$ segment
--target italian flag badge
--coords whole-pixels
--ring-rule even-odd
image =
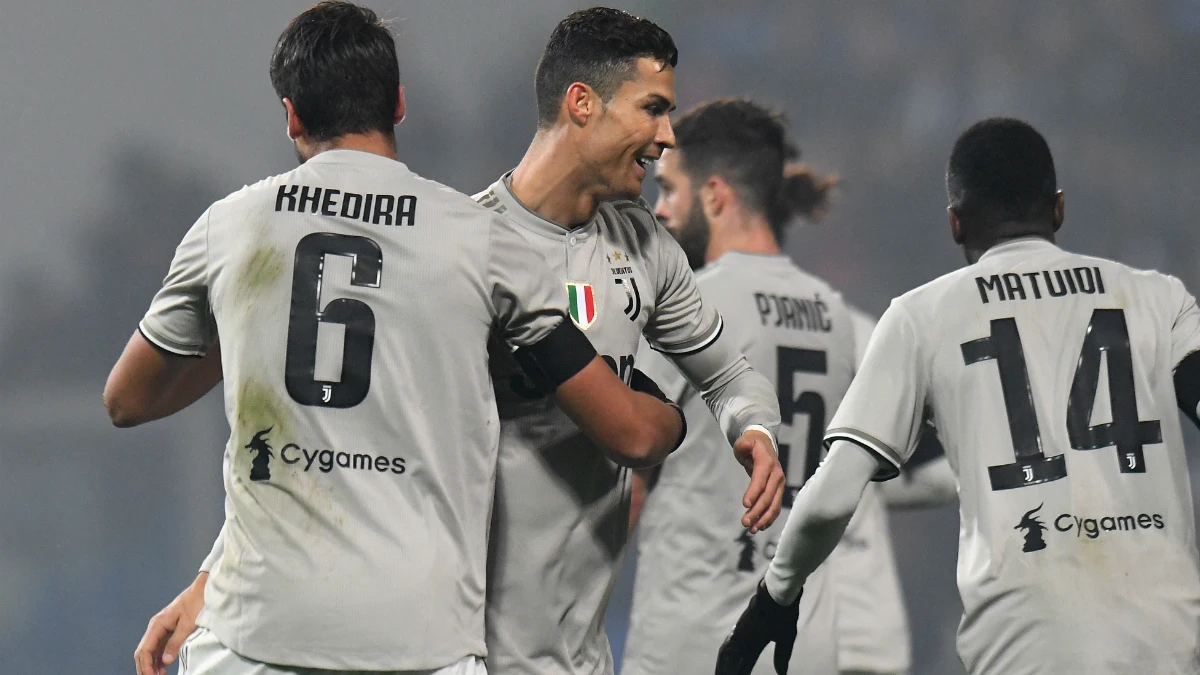
[[[567,282],[567,286],[569,305],[569,312],[574,323],[581,329],[585,330],[594,322],[597,313],[593,288],[591,284],[585,283],[577,283]]]

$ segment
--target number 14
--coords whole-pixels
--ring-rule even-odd
[[[1089,323],[1068,399],[1066,424],[1071,447],[1077,450],[1093,450],[1116,446],[1121,473],[1145,473],[1144,445],[1162,443],[1159,420],[1139,421],[1138,416],[1129,335],[1123,309],[1095,309]],[[1068,475],[1064,455],[1045,456],[1020,336],[1014,318],[992,319],[990,336],[963,343],[961,347],[964,362],[969,365],[992,359],[997,361],[1003,397],[1016,458],[1016,463],[988,466],[992,490],[1005,490],[1058,480]],[[1102,352],[1107,354],[1112,422],[1090,426],[1098,386]]]

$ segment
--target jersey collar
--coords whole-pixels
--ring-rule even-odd
[[[568,228],[556,222],[544,218],[523,204],[511,191],[511,178],[513,171],[511,170],[502,176],[495,186],[494,192],[497,199],[507,207],[505,214],[522,226],[544,236],[555,239],[564,240],[571,236],[585,236],[594,228],[599,217],[599,212],[586,224],[572,228]]]
[[[729,250],[711,264],[715,264],[724,261],[741,261],[753,264],[792,264],[793,262],[790,257],[782,253],[776,254],[757,253],[737,250]]]
[[[346,149],[333,149],[321,152],[306,161],[304,165],[315,164],[375,164],[386,166],[407,168],[402,162],[373,153],[360,150]]]
[[[1036,252],[1052,250],[1059,250],[1056,244],[1044,238],[1037,236],[1028,236],[1019,238],[996,245],[990,248],[979,258],[979,262],[998,256],[1012,254],[1028,254]]]

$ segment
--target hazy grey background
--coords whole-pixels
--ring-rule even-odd
[[[102,3],[0,1],[0,431],[0,673],[132,673],[130,655],[150,615],[191,578],[221,518],[220,453],[227,431],[217,395],[170,420],[128,432],[110,429],[100,403],[103,380],[162,278],[176,242],[206,205],[236,188],[294,165],[280,107],[269,88],[267,61],[274,39],[306,2],[197,3],[112,0]],[[869,311],[881,312],[889,298],[961,264],[944,220],[943,161],[957,132],[980,116],[1004,113],[1027,117],[1050,138],[1067,198],[1066,246],[1176,273],[1195,290],[1200,279],[1193,215],[1197,212],[1200,4],[1189,1],[1124,3],[1009,1],[869,3],[663,0],[619,3],[662,24],[679,43],[678,91],[681,108],[719,95],[747,95],[787,110],[806,159],[845,180],[826,224],[794,232],[787,249],[801,264],[826,277]],[[470,193],[518,162],[534,126],[531,72],[552,25],[582,2],[370,2],[396,23],[410,114],[398,132],[401,156],[413,169]],[[952,640],[960,609],[952,580],[958,518],[954,509],[896,516],[894,534],[913,617],[917,674],[961,673]],[[610,618],[619,654],[627,598],[619,598]]]

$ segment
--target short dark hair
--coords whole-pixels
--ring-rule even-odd
[[[379,131],[394,136],[394,117],[398,99],[399,69],[393,37],[385,24],[372,10],[347,2],[327,0],[305,11],[291,21],[278,40],[271,58],[270,77],[277,96],[290,100],[309,137],[316,141],[326,141],[343,135]]]
[[[606,103],[623,83],[633,78],[636,59],[648,57],[672,67],[677,65],[678,56],[677,49],[671,36],[655,23],[620,10],[602,7],[595,7],[574,12],[559,23],[551,35],[536,69],[535,82],[539,127],[545,127],[556,121],[562,100],[571,84],[582,81],[596,91]]]
[[[1057,191],[1055,167],[1050,149],[1042,135],[1026,122],[1010,118],[997,117],[983,120],[974,124],[961,134],[955,143],[948,162],[946,180],[949,203],[963,224],[977,234],[1005,223],[1029,223],[1053,217]]]
[[[799,158],[799,149],[788,140],[785,116],[748,100],[727,98],[703,104],[682,115],[674,124],[676,150],[680,152],[681,165],[694,185],[698,186],[716,174],[729,183],[745,205],[766,217],[776,237],[782,239],[786,227],[796,215],[819,219],[826,209],[829,195],[838,178],[819,175],[803,164],[788,162]]]

